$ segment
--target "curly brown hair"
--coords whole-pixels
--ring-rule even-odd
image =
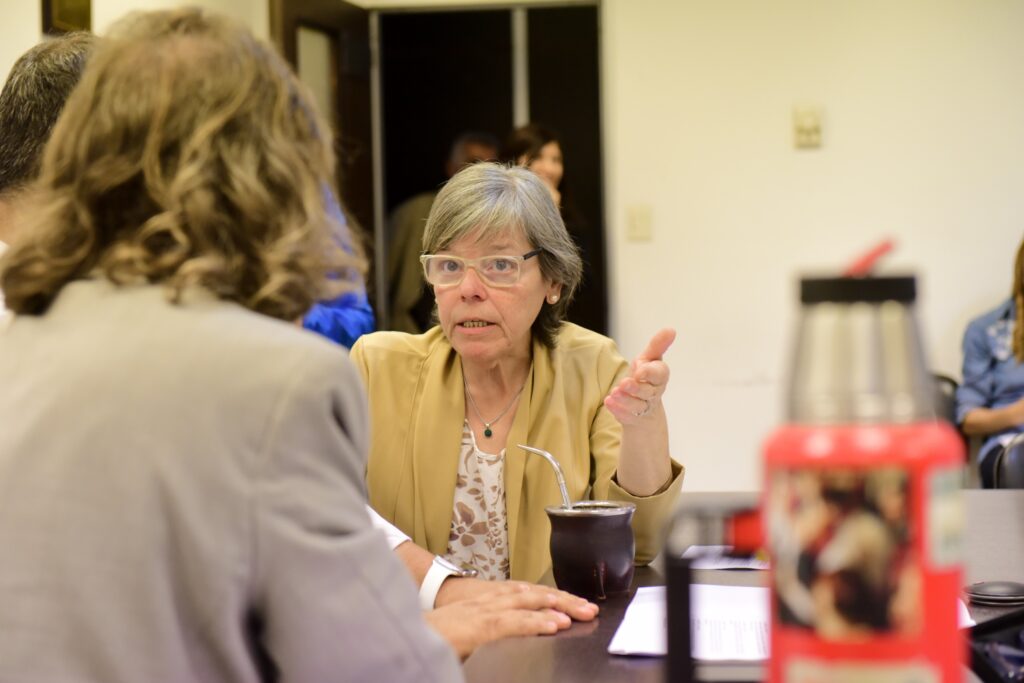
[[[329,131],[314,109],[311,99],[279,55],[232,20],[196,8],[132,14],[115,26],[94,52],[46,147],[27,227],[0,263],[0,280],[9,309],[21,314],[42,314],[68,281],[101,275],[118,284],[149,282],[165,284],[171,301],[177,302],[186,288],[197,286],[260,313],[289,321],[301,317],[316,300],[338,295],[363,267],[363,260],[343,251],[339,227],[327,214],[323,197],[334,167]]]

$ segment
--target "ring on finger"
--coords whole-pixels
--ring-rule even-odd
[[[646,399],[641,399],[645,405],[642,411],[632,411],[633,416],[638,418],[647,416],[651,411],[653,406],[650,400]]]

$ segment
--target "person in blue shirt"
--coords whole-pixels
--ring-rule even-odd
[[[1024,324],[1019,320],[1024,307],[1024,241],[1016,255],[1013,290],[1010,297],[996,308],[971,321],[966,330],[963,342],[963,381],[956,394],[957,420],[966,435],[986,437],[978,453],[978,462],[983,486],[990,489],[994,483],[994,468],[998,453],[1012,435],[1024,431]]]
[[[373,310],[369,303],[364,283],[359,281],[357,289],[345,293],[335,299],[315,304],[303,319],[303,327],[319,334],[345,347],[350,347],[361,335],[375,330],[375,320]],[[351,236],[339,202],[332,189],[324,187],[325,201],[329,215],[339,223],[342,231],[340,237],[346,250],[351,251]]]

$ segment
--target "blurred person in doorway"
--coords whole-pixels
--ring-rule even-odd
[[[385,329],[414,333],[426,331],[432,324],[433,292],[424,285],[419,257],[423,251],[422,243],[425,225],[438,190],[434,190],[416,195],[400,204],[392,213],[389,228],[390,237],[388,254],[389,320]],[[495,136],[474,130],[460,134],[453,142],[445,166],[446,177],[450,178],[464,166],[482,161],[494,161],[498,156],[499,144]]]
[[[575,205],[566,177],[563,142],[558,133],[544,125],[537,123],[530,123],[513,130],[506,139],[502,151],[501,158],[504,162],[525,167],[537,174],[543,181],[558,208],[567,230],[579,249],[583,264],[583,273],[578,292],[566,315],[569,321],[598,332],[605,333],[607,314],[603,309],[606,304],[604,293],[604,275],[594,271],[594,251],[598,242],[590,237],[590,227]]]

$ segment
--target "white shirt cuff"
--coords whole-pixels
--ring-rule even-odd
[[[393,550],[403,543],[411,540],[410,537],[379,515],[374,509],[367,504],[366,508],[368,512],[373,526],[384,533],[390,550]]]

